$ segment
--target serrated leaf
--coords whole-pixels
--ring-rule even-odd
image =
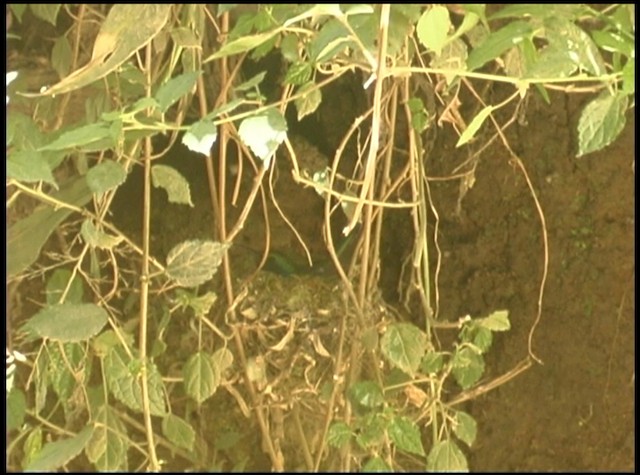
[[[296,62],[291,65],[287,71],[286,75],[284,80],[285,84],[300,85],[304,84],[310,80],[313,69],[311,63],[307,62]]]
[[[122,347],[114,347],[104,359],[105,373],[109,389],[118,400],[135,411],[142,412],[142,397],[140,360],[129,360]],[[161,375],[153,363],[147,362],[147,376],[150,411],[152,415],[163,416],[167,413],[165,401],[164,386]]]
[[[242,37],[224,44],[218,51],[210,56],[204,61],[205,63],[216,59],[249,51],[259,46],[268,41],[276,35],[280,33],[279,29],[271,31]]]
[[[299,121],[305,117],[315,112],[321,103],[322,99],[322,94],[320,88],[316,87],[315,83],[312,81],[300,87],[298,93],[303,94],[295,100],[295,105],[298,112],[297,117]]]
[[[188,94],[193,88],[198,78],[202,73],[202,71],[192,71],[180,75],[170,79],[165,83],[160,86],[154,96],[159,106],[161,112],[164,113],[176,102],[182,97]]]
[[[222,261],[224,254],[229,247],[229,244],[211,241],[189,240],[176,245],[169,253],[167,260],[167,264],[166,271],[169,277],[174,280],[180,285],[186,287],[194,287],[202,284],[209,280],[213,277]]]
[[[206,158],[209,156],[211,149],[217,138],[217,128],[215,124],[209,120],[203,120],[193,124],[185,134],[182,139],[182,143],[192,151],[203,154]]]
[[[222,376],[229,367],[233,364],[234,358],[232,353],[226,348],[222,348],[215,351],[212,356],[212,361],[218,375]]]
[[[276,150],[286,137],[287,127],[285,119],[278,109],[272,108],[262,114],[244,119],[239,126],[238,133],[244,144],[248,146],[256,156],[262,160],[265,168],[269,168],[271,158]]]
[[[408,418],[403,416],[396,416],[391,421],[387,430],[392,441],[399,449],[409,453],[421,456],[424,456],[425,454],[421,439],[420,431],[417,425]]]
[[[26,325],[29,329],[34,331],[41,337],[64,342],[84,341],[97,334],[107,322],[108,314],[103,308],[93,304],[82,304],[64,303],[45,307],[30,319]]]
[[[55,471],[73,459],[82,452],[91,437],[93,430],[93,426],[89,426],[73,437],[46,444],[39,453],[35,456],[33,461],[26,467],[25,471],[32,472],[48,472]]]
[[[72,395],[77,385],[76,376],[79,376],[83,361],[86,356],[81,346],[77,343],[67,343],[63,345],[64,353],[64,357],[58,344],[47,345],[49,360],[48,370],[51,385],[60,400],[65,405]]]
[[[452,373],[457,382],[462,389],[467,389],[474,385],[483,375],[485,367],[484,358],[479,354],[467,346],[465,346],[456,351],[452,359]]]
[[[167,438],[171,442],[177,446],[190,451],[193,450],[195,439],[195,432],[191,425],[181,418],[173,414],[169,414],[162,420],[162,427],[163,433]]]
[[[484,318],[477,319],[476,322],[480,325],[492,331],[507,331],[511,328],[509,318],[508,319],[509,311],[507,310],[499,310],[494,312],[488,316]]]
[[[461,411],[456,411],[453,429],[457,437],[470,447],[474,444],[477,434],[477,423],[473,417],[465,412]]]
[[[381,457],[377,456],[368,460],[362,468],[362,473],[391,472],[393,471]]]
[[[433,446],[427,458],[427,470],[431,472],[469,472],[468,463],[466,457],[454,441],[450,440],[446,440],[437,443]]]
[[[189,395],[200,404],[213,395],[217,389],[220,383],[220,377],[210,355],[204,352],[198,352],[190,357],[183,370],[183,374],[185,389],[188,395]]]
[[[352,401],[364,407],[373,408],[381,406],[384,402],[384,396],[382,390],[378,384],[372,381],[358,381],[352,385],[349,391],[349,394]]]
[[[333,421],[330,426],[327,435],[327,443],[332,447],[337,448],[341,448],[345,446],[350,440],[352,435],[352,431],[346,423],[342,421]]]
[[[578,134],[579,140],[577,157],[602,149],[614,141],[623,130],[626,122],[625,114],[628,102],[628,96],[623,94],[610,95],[608,91],[605,90],[585,107],[582,112],[578,124]]]
[[[442,369],[444,360],[443,353],[433,351],[428,353],[423,357],[420,366],[420,371],[426,374],[431,374],[439,372]]]
[[[418,38],[423,45],[434,52],[439,57],[443,48],[447,41],[449,31],[452,25],[450,21],[448,8],[440,5],[436,5],[426,10],[419,20],[416,27]]]
[[[91,219],[86,219],[81,226],[81,234],[84,241],[90,246],[94,248],[99,248],[109,250],[117,246],[124,238],[121,236],[112,236],[97,228]]]
[[[471,51],[467,60],[467,67],[469,71],[473,71],[481,67],[488,62],[498,57],[503,53],[515,46],[525,38],[531,34],[533,30],[531,25],[527,22],[521,21],[515,21],[492,33],[479,45]]]
[[[472,342],[482,353],[486,353],[489,349],[492,343],[493,339],[493,335],[492,331],[485,327],[478,325],[475,329],[475,334],[473,338]]]
[[[24,394],[21,390],[14,387],[7,395],[6,400],[6,431],[17,429],[22,426],[26,412],[26,399]]]
[[[381,340],[381,350],[386,359],[394,366],[411,375],[415,374],[418,369],[422,358],[427,348],[427,339],[425,334],[414,325],[406,323],[396,323],[388,326],[387,330]]]
[[[126,179],[127,173],[124,167],[119,163],[112,160],[106,160],[88,170],[86,176],[87,184],[90,190],[96,194],[100,194],[120,186]]]
[[[43,181],[52,185],[57,188],[57,185],[52,173],[51,166],[43,154],[34,150],[21,150],[19,151],[13,151],[8,154],[6,165],[7,178],[12,178],[18,181],[26,183],[35,183]]]
[[[185,204],[192,207],[194,206],[191,200],[190,187],[188,181],[175,169],[166,165],[154,165],[151,170],[151,174],[153,186],[163,188],[167,193],[169,202],[179,204]]]
[[[356,434],[356,442],[364,449],[368,449],[379,444],[384,440],[386,433],[386,429],[388,422],[387,418],[383,414],[377,413],[371,413],[362,418],[360,430]]]
[[[494,106],[486,106],[477,114],[468,126],[463,132],[460,137],[455,147],[459,147],[465,144],[475,137],[476,134],[483,124],[484,122],[494,110]]]
[[[128,471],[128,462],[127,453],[129,446],[129,442],[127,438],[127,428],[120,419],[117,413],[113,409],[103,404],[96,412],[95,420],[97,423],[90,439],[85,448],[85,453],[90,461],[95,465],[96,469],[103,472]]]
[[[213,305],[217,299],[217,295],[213,292],[208,292],[204,294],[196,297],[190,298],[188,304],[194,311],[196,317],[204,316],[208,313]]]

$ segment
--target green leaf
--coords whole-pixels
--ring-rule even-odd
[[[9,431],[20,428],[22,426],[26,412],[26,399],[24,394],[21,390],[14,387],[8,394],[6,400],[6,430]]]
[[[481,378],[485,368],[484,358],[475,351],[467,346],[465,346],[458,349],[455,353],[452,359],[452,373],[461,388],[467,389],[474,385]]]
[[[568,77],[576,71],[578,67],[576,63],[572,60],[568,50],[562,47],[548,46],[541,50],[536,60],[531,65],[527,67],[525,77],[530,78],[559,78]]]
[[[287,71],[284,81],[285,84],[300,85],[307,83],[310,79],[313,71],[313,67],[311,63],[307,62],[296,62],[291,65]]]
[[[97,194],[100,194],[120,186],[126,179],[127,173],[124,167],[118,162],[111,160],[106,160],[89,169],[86,175],[86,179],[90,190]]]
[[[373,408],[381,406],[384,402],[384,396],[382,390],[378,384],[372,381],[358,381],[352,385],[349,391],[350,399],[361,406],[369,408]]]
[[[80,147],[105,139],[112,139],[111,124],[103,123],[97,123],[82,126],[64,133],[57,139],[51,143],[39,149],[39,151],[56,150],[62,150]]]
[[[387,419],[383,414],[375,413],[371,413],[362,418],[360,430],[356,432],[356,442],[365,450],[382,443],[385,437],[387,424],[388,423]]]
[[[41,451],[43,443],[42,428],[41,426],[37,426],[37,427],[33,429],[27,437],[23,447],[23,451],[24,453],[21,465],[24,470],[32,461],[37,453]]]
[[[63,345],[64,357],[58,344],[51,344],[47,345],[49,360],[48,370],[51,385],[60,400],[65,407],[77,386],[76,375],[80,375],[83,367],[86,356],[85,352],[80,344],[76,343],[67,343]]]
[[[95,427],[91,438],[85,448],[85,453],[90,462],[92,462],[97,470],[103,472],[128,471],[128,461],[127,452],[129,448],[129,442],[127,436],[127,427],[120,419],[116,411],[106,405],[101,405],[96,412],[95,419],[97,423]]]
[[[185,204],[194,207],[191,199],[189,183],[178,171],[171,167],[166,165],[154,165],[151,170],[151,174],[153,186],[163,188],[167,193],[169,202],[179,204]]]
[[[287,127],[286,122],[279,109],[271,108],[262,114],[244,119],[239,126],[238,133],[244,144],[250,148],[255,155],[263,161],[265,168],[269,168],[270,160],[276,150],[286,137]]]
[[[83,304],[63,303],[55,305],[44,307],[27,322],[26,326],[37,333],[41,337],[66,342],[82,341],[87,340],[99,332],[107,322],[109,314],[101,307],[94,304]]]
[[[46,472],[55,471],[73,459],[82,452],[89,440],[94,430],[92,426],[88,426],[75,436],[73,437],[46,444],[39,453],[34,456],[34,460],[26,467],[25,471],[32,472]]]
[[[477,423],[473,417],[465,412],[461,411],[455,411],[455,419],[453,427],[454,432],[458,438],[470,447],[474,444],[477,434]]]
[[[431,472],[469,472],[467,459],[464,454],[454,441],[450,440],[446,440],[437,443],[433,446],[427,458],[427,470]]]
[[[327,443],[332,447],[336,448],[340,448],[344,447],[350,440],[352,435],[352,431],[346,423],[342,421],[333,421],[330,426],[327,435]]]
[[[159,105],[161,113],[164,113],[176,102],[181,98],[189,93],[193,88],[198,78],[202,73],[202,71],[192,71],[180,75],[169,80],[160,86],[154,97]]]
[[[557,50],[562,50],[566,52],[574,63],[580,68],[595,76],[599,76],[606,73],[604,62],[597,47],[589,35],[579,27],[569,20],[559,17],[554,16],[546,18],[544,22],[546,35],[549,44]]]
[[[442,369],[444,360],[442,352],[437,352],[433,351],[424,355],[421,362],[420,367],[421,372],[427,374],[431,374],[438,373]]]
[[[213,395],[216,391],[220,383],[220,377],[210,355],[204,352],[198,352],[191,356],[183,369],[183,373],[185,389],[187,393],[200,404]]]
[[[249,51],[254,49],[261,45],[280,33],[280,29],[274,29],[276,30],[242,37],[231,41],[222,46],[218,51],[210,56],[204,61],[205,63],[216,59]]]
[[[629,58],[622,71],[623,87],[622,89],[625,94],[631,95],[635,93],[635,58]]]
[[[303,95],[295,100],[295,105],[298,112],[297,118],[299,122],[305,117],[315,112],[321,103],[322,99],[322,94],[320,88],[318,88],[312,80],[310,82],[302,86],[297,92]]]
[[[388,466],[386,462],[380,457],[376,456],[377,457],[370,458],[365,464],[362,468],[363,473],[388,472],[393,472],[392,468]]]
[[[9,228],[7,238],[7,277],[15,276],[31,265],[39,257],[40,250],[53,231],[73,212],[67,208],[54,209],[47,205],[41,205],[28,217],[22,219]],[[58,192],[51,196],[59,201],[69,203],[75,206],[82,207],[90,200],[92,195],[86,184],[84,177],[78,177]]]
[[[510,323],[508,316],[509,314],[508,310],[499,310],[494,312],[485,318],[477,319],[476,322],[480,325],[492,331],[507,331],[511,328]]]
[[[417,425],[408,418],[403,416],[396,416],[391,421],[388,427],[388,433],[392,441],[399,449],[409,453],[421,456],[424,456],[425,454],[421,439],[420,431]]]
[[[181,418],[173,414],[169,414],[162,420],[162,427],[163,433],[167,438],[171,442],[177,446],[192,452],[195,440],[195,432],[191,425]]]
[[[81,227],[81,234],[84,241],[93,248],[100,248],[108,250],[112,249],[118,245],[123,240],[123,236],[113,236],[106,233],[98,228],[91,219],[85,219]]]
[[[57,188],[57,185],[52,173],[51,167],[43,153],[33,150],[21,150],[17,151],[11,151],[8,155],[6,163],[7,169],[7,178],[13,178],[20,182],[29,183],[34,183],[43,181],[52,185]]]
[[[474,330],[474,334],[473,339],[471,343],[477,347],[482,353],[486,353],[491,346],[493,339],[493,335],[492,331],[487,328],[478,325]]]
[[[472,50],[467,60],[467,67],[469,71],[473,71],[481,67],[488,62],[496,58],[520,42],[526,37],[532,34],[533,30],[529,22],[515,21],[492,33],[477,47]]]
[[[469,125],[464,131],[461,135],[455,147],[459,147],[465,144],[475,137],[476,134],[485,121],[493,111],[495,108],[492,106],[486,106],[476,115]]]
[[[448,9],[440,5],[435,5],[425,11],[419,20],[416,27],[418,38],[423,45],[434,52],[438,57],[441,53],[442,49],[446,43],[448,38],[448,34],[452,26],[450,21]]]
[[[213,145],[217,139],[217,129],[215,124],[209,120],[202,120],[191,125],[189,129],[184,135],[181,142],[190,149],[189,150],[203,154],[207,158]]]
[[[142,392],[140,375],[142,362],[138,359],[130,360],[121,346],[112,348],[108,355],[104,359],[104,365],[107,382],[110,391],[117,399],[128,407],[138,412],[142,412]],[[147,376],[150,411],[152,415],[165,416],[167,412],[165,401],[165,392],[162,377],[153,363],[147,362]]]
[[[196,317],[200,317],[208,314],[212,306],[215,302],[218,296],[213,292],[208,292],[204,294],[199,296],[194,296],[189,299],[188,304],[193,310]]]
[[[58,13],[61,7],[61,4],[29,4],[32,13],[37,17],[52,24],[55,28]]]
[[[611,96],[606,89],[596,98],[589,103],[583,110],[578,123],[578,152],[577,157],[602,149],[614,141],[623,130],[626,122],[625,114],[628,102],[628,96],[620,93]]]
[[[211,279],[216,273],[224,255],[230,245],[222,243],[210,241],[191,240],[185,241],[175,246],[168,254],[166,272],[171,279],[175,280],[178,285],[185,287],[194,287],[202,284]]]
[[[106,76],[120,66],[137,51],[155,38],[160,32],[168,20],[172,4],[115,4],[110,10],[100,29],[95,41],[91,61],[42,93],[32,95],[53,95],[67,93],[92,83]]]
[[[425,334],[414,325],[406,323],[396,323],[388,326],[387,330],[381,340],[381,350],[386,359],[394,366],[411,375],[417,371],[423,356],[427,348],[427,339]]]
[[[68,75],[70,69],[72,64],[72,49],[66,36],[62,36],[57,38],[52,49],[51,58],[51,63],[54,68],[60,77],[64,77]]]
[[[234,359],[233,354],[226,348],[220,348],[213,353],[212,357],[212,362],[215,369],[218,375],[222,376],[228,368],[230,368],[233,363]]]
[[[597,46],[607,51],[620,53],[631,58],[635,53],[635,47],[634,43],[619,33],[611,31],[603,31],[595,30],[590,33]]]
[[[267,73],[264,71],[257,74],[248,80],[233,88],[234,92],[243,92],[254,88],[258,86],[264,79]]]

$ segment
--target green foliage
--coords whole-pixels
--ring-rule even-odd
[[[318,315],[307,315],[306,300],[297,308],[275,313],[271,307],[243,308],[248,289],[227,254],[245,222],[274,159],[290,136],[289,117],[300,121],[325,111],[328,84],[351,72],[369,91],[381,115],[372,119],[368,112],[360,116],[336,153],[335,166],[316,172],[313,180],[353,218],[368,179],[375,178],[370,201],[372,212],[358,220],[375,237],[379,205],[406,190],[387,188],[395,169],[411,170],[412,216],[419,229],[427,229],[428,200],[422,189],[430,157],[422,155],[432,127],[454,124],[458,148],[478,141],[482,131],[504,126],[503,115],[517,115],[527,95],[539,94],[549,103],[548,89],[588,88],[595,93],[581,112],[577,125],[577,156],[582,157],[614,142],[625,126],[625,115],[635,102],[635,17],[631,5],[616,5],[597,11],[587,5],[508,5],[488,16],[485,5],[231,5],[11,5],[8,10],[19,23],[34,17],[56,28],[55,39],[20,25],[40,43],[50,45],[50,66],[61,81],[40,90],[51,78],[33,82],[20,71],[7,94],[7,210],[12,219],[7,234],[7,277],[20,288],[27,279],[40,288],[27,295],[40,306],[11,330],[12,341],[29,362],[12,360],[7,373],[7,429],[12,438],[7,450],[11,468],[42,471],[71,470],[76,460],[98,471],[159,470],[167,457],[182,457],[190,470],[244,468],[256,457],[244,444],[254,428],[225,429],[229,412],[216,393],[223,385],[256,425],[276,471],[285,451],[318,450],[306,459],[307,469],[329,469],[325,462],[345,453],[351,468],[366,471],[402,470],[402,453],[430,471],[467,471],[468,462],[458,443],[474,448],[478,429],[474,418],[454,405],[478,388],[495,334],[511,328],[507,309],[443,326],[432,320],[429,239],[417,232],[413,245],[411,284],[402,291],[422,305],[425,327],[376,314],[377,276],[361,269],[378,269],[377,253],[355,252],[356,264],[343,285],[353,284],[361,319],[355,324],[345,308],[345,339],[330,331],[341,326],[338,321],[318,323]],[[216,241],[193,235],[174,242],[165,262],[142,235],[131,235],[113,224],[113,198],[140,164],[148,165],[153,186],[165,189],[169,202],[195,207],[197,197],[181,168],[156,163],[162,142],[178,143],[210,160],[217,140],[229,156],[215,156],[211,198],[222,201],[215,214]],[[250,154],[256,180],[236,223],[228,212],[225,164]],[[320,404],[325,432],[315,430],[312,445],[298,436],[311,421],[288,412],[297,406],[313,411]],[[502,85],[514,94],[499,104],[474,86],[477,81]],[[337,174],[340,155],[353,144],[357,154],[351,177]],[[145,211],[139,227],[144,230],[152,213],[161,213],[144,188],[144,201],[126,204]],[[457,328],[457,339],[449,349],[441,347],[437,333]],[[275,82],[259,60],[280,57]],[[405,165],[396,149],[405,142],[415,144]],[[226,255],[225,278],[226,300],[216,275]],[[296,437],[278,427],[277,411],[285,411],[279,425],[296,424]],[[134,446],[150,466],[132,467]],[[40,202],[36,208],[15,206],[27,196]],[[152,242],[175,230],[153,228]],[[290,350],[290,343],[302,334],[309,339]],[[458,110],[458,95],[474,107]],[[247,73],[247,57],[260,70]],[[395,164],[384,162],[389,149]],[[287,292],[285,302],[300,300]]]

